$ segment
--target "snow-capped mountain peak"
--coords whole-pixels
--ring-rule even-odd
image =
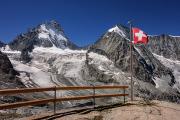
[[[115,25],[114,27],[109,29],[109,30],[107,31],[111,33],[114,32],[125,38],[127,38],[128,34],[127,36],[127,28],[121,25]]]
[[[18,35],[9,45],[12,50],[19,50],[17,51],[27,50],[31,52],[34,47],[34,46],[45,47],[56,47],[62,49],[78,49],[78,47],[69,40],[66,36],[62,28],[59,23],[53,20],[54,21],[51,21],[40,24],[37,26],[29,30],[25,33]]]

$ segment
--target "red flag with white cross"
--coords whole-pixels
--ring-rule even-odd
[[[140,43],[147,44],[148,40],[148,38],[147,34],[142,31],[141,29],[137,28],[132,28],[133,36],[133,43],[136,44]]]

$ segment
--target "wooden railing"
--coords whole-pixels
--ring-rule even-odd
[[[93,98],[94,102],[92,103],[95,103],[95,98],[110,97],[124,96],[124,104],[125,102],[125,96],[128,96],[125,91],[128,87],[129,86],[69,86],[65,87],[55,87],[37,88],[30,88],[12,89],[6,89],[0,90],[0,95],[6,95],[4,96],[15,94],[26,93],[41,92],[50,91],[54,91],[54,98],[45,99],[41,99],[28,101],[21,102],[11,103],[0,104],[0,110],[5,109],[9,109],[21,107],[26,106],[31,106],[35,105],[46,104],[50,102],[53,102],[54,104],[54,114],[56,111],[56,102],[69,101],[74,100],[78,100],[89,99]],[[92,89],[93,91],[93,95],[79,96],[64,97],[58,98],[56,96],[56,91],[59,90],[84,90],[87,89]],[[123,94],[95,94],[95,90],[98,89],[123,89]]]

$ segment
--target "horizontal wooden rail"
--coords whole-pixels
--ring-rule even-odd
[[[6,89],[0,90],[0,95],[8,95],[12,94],[25,93],[39,92],[50,91],[54,91],[55,89],[55,87],[48,87],[44,88],[27,88],[13,89]]]
[[[34,100],[30,101],[20,102],[12,103],[0,104],[0,110],[5,109],[9,109],[21,107],[26,106],[30,106],[44,104],[51,102],[55,102],[54,101],[53,97],[52,99],[46,99]]]
[[[35,105],[45,104],[51,102],[56,102],[54,101],[58,102],[74,100],[80,100],[94,98],[110,97],[124,96],[128,96],[128,94],[102,94],[100,95],[95,95],[81,96],[65,97],[55,99],[51,98],[53,99],[47,99],[35,100],[23,102],[11,103],[4,104],[0,104],[0,110],[5,109],[10,109],[20,107],[26,106]]]
[[[0,90],[0,95],[8,95],[12,94],[25,93],[40,92],[48,91],[63,90],[77,90],[92,89],[124,89],[129,87],[127,86],[66,86],[64,87],[53,87],[37,88],[29,88],[13,89],[6,89]]]
[[[111,97],[124,96],[128,96],[128,94],[102,94],[100,95],[93,95],[83,96],[69,97],[57,98],[56,102],[57,101],[65,101],[76,100],[80,100],[94,98],[98,98],[107,97]]]
[[[21,107],[26,106],[31,106],[35,105],[46,104],[50,102],[53,102],[54,104],[54,113],[56,113],[56,102],[68,101],[73,100],[78,100],[89,99],[93,98],[93,102],[95,107],[95,98],[110,97],[124,96],[124,104],[125,102],[125,96],[128,96],[128,94],[125,94],[125,91],[128,86],[64,86],[62,87],[53,87],[35,88],[29,88],[11,89],[6,89],[0,90],[0,95],[9,95],[23,93],[43,92],[46,91],[54,91],[54,98],[46,99],[33,100],[29,101],[22,102],[10,103],[0,104],[0,110],[4,109],[8,109]],[[74,96],[66,97],[56,98],[56,91],[59,90],[86,90],[84,89],[89,89],[93,90],[93,95],[79,96]],[[95,90],[98,89],[123,89],[123,94],[95,94]]]
[[[69,86],[65,87],[56,87],[57,90],[78,90],[91,89],[118,89],[116,88],[123,89],[128,88],[128,86]]]

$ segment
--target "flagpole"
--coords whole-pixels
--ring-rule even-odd
[[[128,21],[130,30],[130,68],[131,80],[131,84],[130,82],[131,86],[131,101],[133,101],[133,71],[132,68],[133,70],[132,65],[132,61],[133,63],[132,59],[133,61],[132,48],[132,40],[133,42],[132,37],[132,20],[130,21]]]

